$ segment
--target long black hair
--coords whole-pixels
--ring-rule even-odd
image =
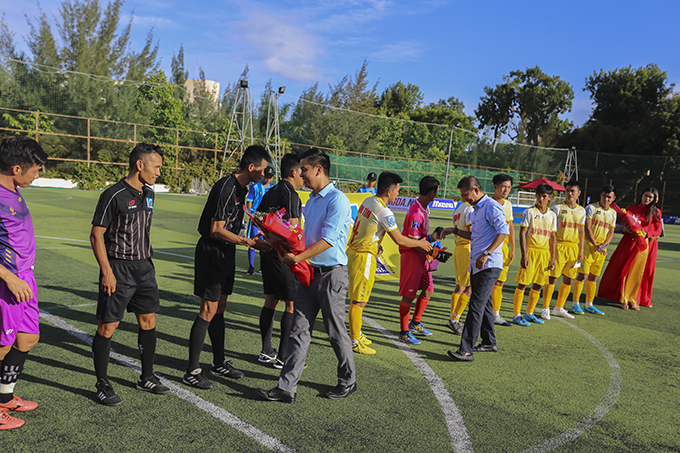
[[[649,211],[647,217],[647,223],[649,224],[652,218],[656,221],[660,221],[657,206],[659,199],[659,193],[657,189],[653,187],[650,187],[642,191],[640,202],[642,204],[642,196],[647,192],[651,192],[654,196],[654,200],[648,205]]]

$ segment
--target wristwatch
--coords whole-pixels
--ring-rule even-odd
[[[484,256],[490,256],[491,254],[491,253],[487,251],[489,250],[484,250],[483,253]]]

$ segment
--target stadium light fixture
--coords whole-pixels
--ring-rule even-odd
[[[248,88],[248,81],[246,80],[240,80],[240,87],[243,88]]]
[[[283,94],[284,94],[286,86],[282,86],[278,88],[278,93],[282,95]]]

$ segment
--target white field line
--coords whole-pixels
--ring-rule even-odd
[[[192,392],[158,375],[162,384],[170,388],[171,392],[181,399],[186,401],[251,438],[257,442],[275,452],[296,452],[296,450],[286,445],[277,439],[242,420],[224,409],[201,398]],[[92,337],[86,333],[45,310],[41,308],[40,313],[41,318],[58,327],[87,344],[92,346]],[[141,367],[138,361],[117,352],[111,348],[110,355],[113,359],[137,372],[141,372]]]
[[[364,316],[363,319],[387,338],[407,356],[421,373],[432,390],[442,408],[452,443],[455,452],[473,452],[472,443],[459,410],[442,381],[425,361],[411,348],[402,343],[395,335],[370,318]],[[600,421],[613,407],[618,399],[621,390],[622,378],[620,367],[613,355],[595,338],[584,330],[562,319],[559,319],[585,336],[600,350],[607,360],[610,368],[610,384],[607,392],[602,402],[589,414],[572,428],[542,443],[529,448],[523,451],[535,453],[550,451],[574,440]],[[165,385],[171,385],[218,409],[223,410],[201,399],[194,394],[163,379]],[[189,259],[195,259],[190,256],[156,250],[154,252]],[[36,236],[42,238],[81,242],[90,242],[82,240],[41,236]],[[126,357],[135,367],[140,368],[137,363]],[[243,423],[240,419],[225,411],[230,416]],[[83,333],[89,340],[91,345],[91,337]],[[124,364],[131,367],[127,362],[119,360]],[[196,405],[192,400],[182,398]],[[278,451],[295,451],[293,450],[274,450]],[[72,333],[70,329],[65,329]]]
[[[388,339],[408,357],[423,376],[432,390],[442,409],[444,414],[446,424],[450,435],[453,448],[456,453],[462,453],[473,452],[472,443],[460,411],[450,395],[449,391],[441,380],[423,358],[422,358],[411,348],[400,341],[397,336],[392,333],[370,318],[363,316],[364,320]]]
[[[573,328],[582,334],[594,344],[606,358],[610,369],[610,381],[609,386],[604,398],[598,406],[572,428],[539,444],[524,450],[524,452],[539,453],[548,452],[574,440],[599,422],[605,416],[606,416],[615,405],[619,397],[622,386],[622,374],[620,366],[615,358],[602,343],[586,331],[563,319],[557,318],[562,322]]]

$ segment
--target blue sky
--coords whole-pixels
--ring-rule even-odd
[[[578,126],[588,119],[591,109],[590,99],[583,89],[586,77],[601,69],[610,70],[631,65],[637,67],[655,63],[668,74],[669,81],[680,87],[679,35],[676,30],[680,7],[679,0],[619,1],[584,0],[558,1],[357,0],[238,1],[228,0],[128,0],[123,7],[125,19],[134,9],[133,46],[140,49],[148,32],[153,26],[154,38],[160,45],[161,68],[169,74],[172,55],[184,44],[186,66],[191,78],[197,76],[197,67],[202,67],[207,78],[225,85],[236,80],[247,63],[250,69],[249,78],[254,96],[258,97],[269,78],[275,87],[284,85],[288,88],[282,101],[294,101],[304,89],[318,81],[323,90],[347,74],[355,74],[366,57],[371,85],[379,81],[378,92],[398,81],[419,85],[427,103],[454,96],[464,102],[468,114],[472,115],[485,86],[495,86],[511,71],[539,65],[546,74],[557,75],[571,84],[575,92],[574,108],[566,116]],[[27,34],[25,14],[32,19],[39,13],[36,4],[21,1],[3,4],[7,21],[21,49],[27,50],[22,36]],[[50,18],[58,12],[60,1],[44,0],[40,4]]]

